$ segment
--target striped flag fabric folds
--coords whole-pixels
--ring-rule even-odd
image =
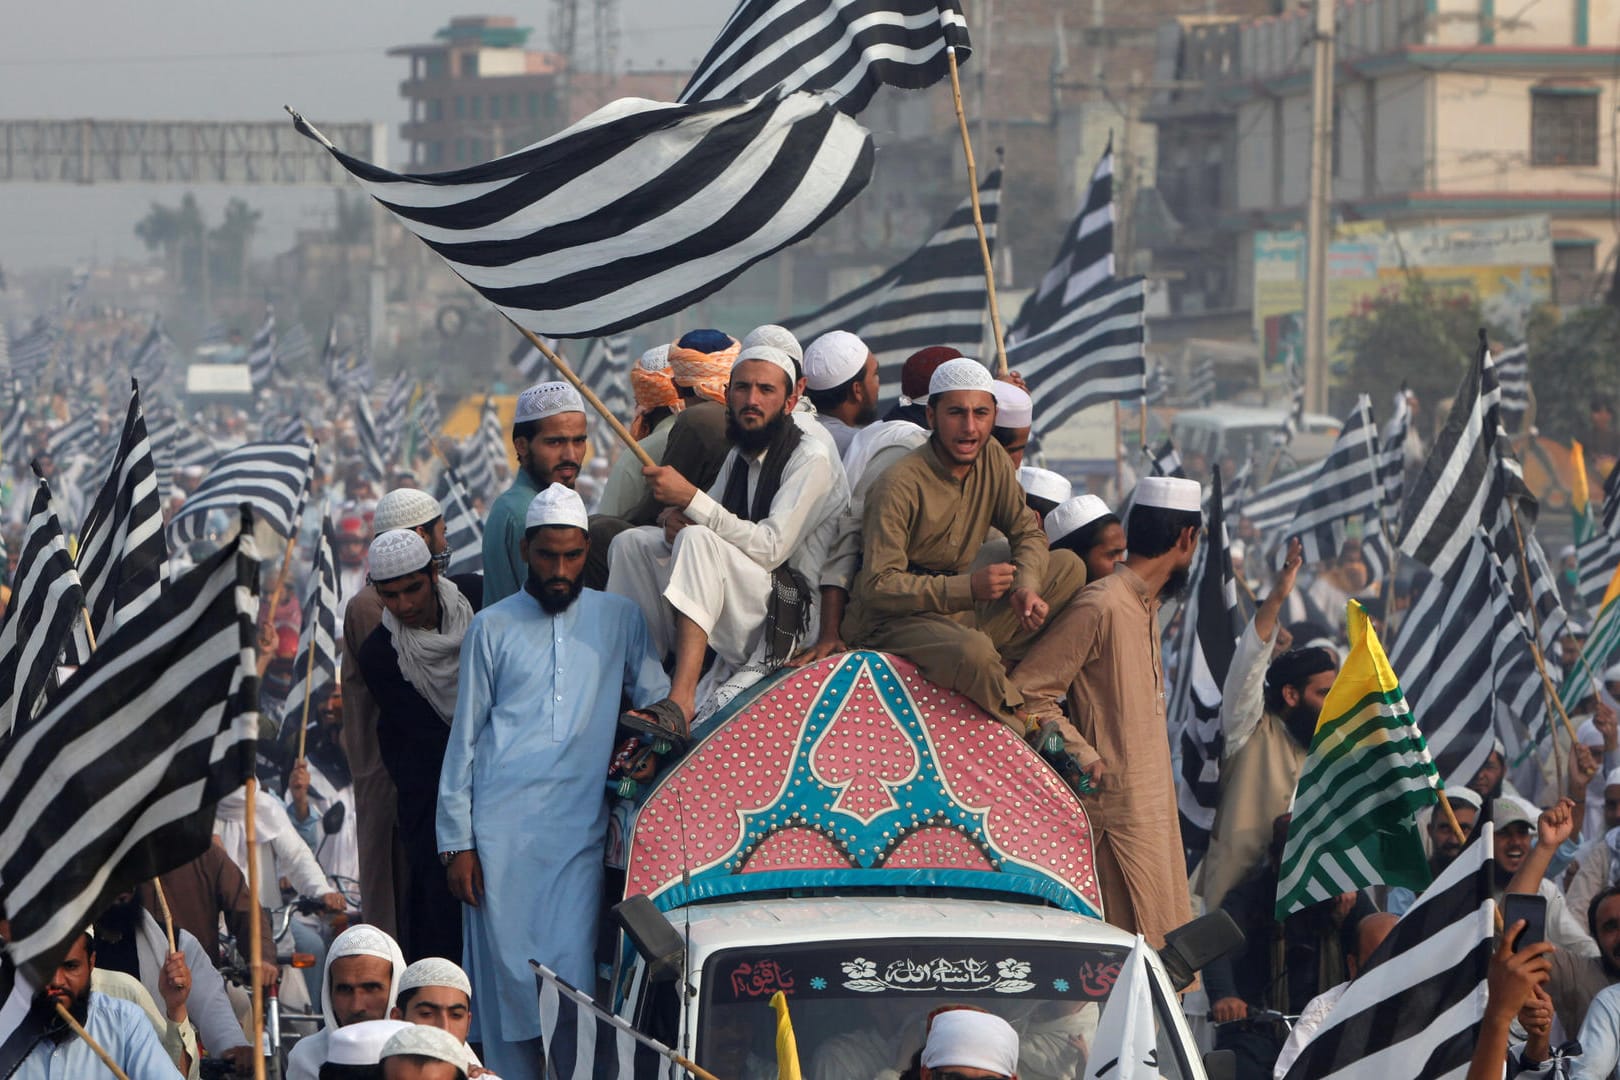
[[[284,700],[282,738],[296,747],[298,729],[310,726],[306,702],[310,708],[318,707],[337,680],[339,627],[337,617],[339,594],[330,516],[323,513],[321,534],[308,585],[308,593],[302,609],[298,647],[293,668],[294,682]]]
[[[134,378],[152,385],[160,384],[167,369],[169,360],[176,352],[175,345],[164,330],[160,316],[155,317],[149,331],[130,358],[130,372]]]
[[[0,1077],[12,1076],[37,1043],[49,1030],[46,1014],[32,1008],[36,987],[14,967],[6,954],[0,950]],[[0,330],[0,340],[5,335]]]
[[[12,375],[32,379],[42,378],[46,372],[57,346],[59,333],[53,323],[43,315],[37,317],[23,335],[9,339],[9,359]]]
[[[1437,803],[1438,774],[1365,609],[1354,600],[1347,604],[1347,626],[1350,650],[1322,706],[1320,718],[1295,790],[1291,823],[1279,873],[1276,916],[1279,921],[1311,904],[1376,884],[1402,885],[1419,891],[1429,884],[1426,857],[1414,817],[1418,810]]]
[[[276,326],[273,306],[267,305],[265,321],[250,343],[247,356],[252,387],[256,391],[269,388],[277,373],[276,340]]]
[[[507,461],[506,443],[493,399],[487,396],[481,410],[479,425],[465,445],[462,462],[467,491],[489,503],[498,493],[499,478],[504,472]]]
[[[1600,611],[1604,597],[1620,563],[1620,465],[1611,468],[1604,482],[1602,512],[1586,538],[1577,540],[1577,591],[1582,603],[1591,612]]]
[[[1502,351],[1494,360],[1501,397],[1500,408],[1503,425],[1509,432],[1516,432],[1522,429],[1530,405],[1530,385],[1528,365],[1528,346],[1522,343]]]
[[[547,967],[530,960],[538,984],[538,1008],[547,1064],[558,1080],[674,1080],[676,1071],[670,1048],[636,1031],[628,1022],[601,1009],[592,998],[573,987]]]
[[[1417,1080],[1461,1077],[1467,1072],[1480,1032],[1486,998],[1486,980],[1493,943],[1495,905],[1492,898],[1494,825],[1488,821],[1399,921],[1358,977],[1352,980],[1286,1074],[1287,1080],[1387,1080],[1395,1076]]]
[[[899,394],[901,367],[907,355],[929,345],[949,345],[969,355],[976,355],[982,342],[987,299],[982,258],[969,200],[964,200],[922,247],[876,278],[832,300],[812,313],[785,320],[782,324],[806,344],[824,332],[841,329],[856,333],[880,361],[879,384],[890,398]],[[980,184],[980,199],[986,238],[994,251],[1002,174],[997,168]]]
[[[39,476],[17,566],[11,581],[13,594],[0,627],[0,733],[16,730],[31,721],[47,687],[57,661],[84,606],[84,593],[57,517],[52,508],[49,484]]]
[[[1051,432],[1081,410],[1094,405],[1118,401],[1134,401],[1144,397],[1146,384],[1145,339],[1145,279],[1139,276],[1118,281],[1070,309],[1050,330],[1007,347],[1008,365],[1022,374],[1035,406],[1034,427],[1039,432]]]
[[[91,455],[96,453],[98,438],[96,415],[93,406],[76,414],[65,423],[51,431],[47,437],[45,451],[60,464],[75,455]]]
[[[590,388],[613,414],[621,417],[630,415],[634,407],[629,375],[631,364],[629,335],[616,334],[591,340],[576,372],[582,383]]]
[[[171,542],[179,546],[202,538],[207,534],[210,514],[215,511],[232,511],[244,503],[253,506],[255,517],[284,538],[292,534],[308,486],[314,450],[307,442],[251,442],[228,452],[217,461],[169,523]]]
[[[778,90],[830,91],[842,111],[853,115],[865,108],[881,84],[913,89],[928,87],[948,75],[946,48],[955,48],[959,65],[970,53],[969,31],[958,0],[741,0],[677,99],[686,103],[757,98]]]
[[[1114,259],[1113,150],[1111,137],[1094,170],[1079,212],[1063,238],[1055,261],[1023,304],[1007,335],[1008,345],[1040,335],[1054,328],[1078,302],[1114,280]]]
[[[385,461],[396,461],[406,441],[404,437],[408,430],[411,404],[417,393],[418,385],[407,370],[402,369],[393,376],[376,418],[377,424],[378,443]]]
[[[831,96],[801,93],[744,101],[680,106],[628,98],[609,104],[555,136],[487,163],[436,175],[393,174],[343,152],[295,113],[297,130],[321,142],[361,186],[447,262],[450,268],[521,326],[552,335],[580,337],[619,333],[691,306],[772,253],[810,235],[867,185],[874,158],[871,134],[837,109]]]
[[[386,485],[388,479],[387,464],[388,458],[381,433],[368,396],[364,394],[357,394],[354,399],[355,425],[359,454],[374,479],[378,482]]]
[[[38,981],[49,977],[73,938],[116,894],[198,856],[210,842],[215,804],[244,783],[251,769],[257,724],[254,616],[259,562],[251,538],[251,522],[244,519],[240,535],[171,585],[158,600],[102,641],[94,655],[63,685],[54,704],[0,747],[0,901],[11,921],[11,958]]]
[[[79,539],[77,563],[92,628],[98,640],[157,600],[168,578],[168,552],[163,533],[163,518],[151,448],[141,404],[138,383],[132,389],[126,420],[111,471],[86,517]]]
[[[464,484],[454,468],[446,466],[438,479],[434,493],[444,514],[446,539],[451,550],[446,573],[453,574],[481,573],[483,569],[482,556],[483,529]]]
[[[522,336],[508,356],[508,360],[517,371],[522,381],[527,385],[544,380],[548,362],[542,353]],[[559,344],[555,339],[541,336],[546,346],[556,352]]]
[[[1209,406],[1215,399],[1217,392],[1216,372],[1213,360],[1206,357],[1198,362],[1191,371],[1183,393],[1182,402],[1187,407],[1201,408]]]
[[[1350,532],[1350,526],[1378,520],[1382,506],[1384,489],[1377,446],[1377,428],[1372,416],[1370,397],[1361,394],[1325,459],[1313,468],[1313,482],[1298,503],[1284,534],[1301,540],[1307,565],[1337,558]]]
[[[28,410],[28,402],[19,382],[14,379],[7,379],[4,395],[0,400],[0,462],[20,460],[27,455],[24,439]],[[4,336],[0,331],[0,339]]]

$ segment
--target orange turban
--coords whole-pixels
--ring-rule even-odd
[[[679,411],[683,402],[676,390],[667,357],[673,347],[662,345],[648,351],[630,371],[630,378],[637,409],[630,428],[632,436],[639,441],[651,433],[651,427],[646,421],[647,415],[655,409],[666,407]]]
[[[691,387],[700,396],[723,403],[732,364],[740,350],[740,343],[735,339],[714,330],[688,332],[679,342],[670,347],[668,358],[675,385]]]

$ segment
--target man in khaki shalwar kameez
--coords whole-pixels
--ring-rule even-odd
[[[1073,729],[1065,733],[1066,748],[1099,789],[1086,805],[1093,826],[1097,873],[1107,922],[1126,930],[1142,933],[1155,948],[1163,947],[1164,934],[1192,918],[1172,770],[1157,617],[1161,599],[1177,596],[1184,587],[1198,544],[1201,521],[1200,488],[1195,481],[1153,476],[1140,481],[1127,526],[1129,555],[1112,576],[1091,584],[1053,623],[1012,674],[1013,683],[1022,693],[1033,721],[1046,722],[1057,713],[1057,700],[1066,690]]]
[[[852,647],[889,651],[913,661],[929,680],[964,694],[987,712],[1025,734],[1023,699],[1006,676],[1004,662],[1020,658],[1054,613],[1066,606],[1084,584],[1084,566],[1072,552],[1050,552],[1038,518],[1028,506],[1009,457],[990,435],[997,415],[990,373],[977,359],[957,358],[938,366],[929,382],[930,439],[886,470],[867,496],[862,523],[864,564],[855,579],[841,635]],[[1010,541],[1011,561],[970,569],[990,527],[1000,530]]]

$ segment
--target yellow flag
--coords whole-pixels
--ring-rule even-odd
[[[802,1080],[796,1041],[786,997],[780,990],[772,995],[769,1003],[777,1016],[776,1047],[779,1080]]]
[[[1571,486],[1571,505],[1575,512],[1584,515],[1589,511],[1590,495],[1584,457],[1584,449],[1580,441],[1571,441],[1571,467],[1573,478]]]
[[[1607,587],[1599,608],[1600,613],[1605,608],[1620,594],[1620,564],[1616,568]]]

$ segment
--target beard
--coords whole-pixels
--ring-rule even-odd
[[[1177,568],[1172,571],[1159,593],[1160,601],[1174,600],[1180,597],[1185,591],[1189,582],[1190,574],[1189,568]]]
[[[526,590],[531,593],[546,613],[554,615],[563,612],[577,600],[583,589],[582,580],[557,577],[538,579],[531,572],[525,585]],[[553,588],[555,586],[566,586],[566,591]]]
[[[741,427],[732,413],[728,410],[726,421],[726,439],[745,454],[755,454],[765,449],[780,434],[788,420],[785,413],[779,413],[758,429],[750,431]]]
[[[1293,739],[1303,748],[1309,749],[1319,720],[1319,712],[1311,710],[1301,704],[1292,709],[1282,718],[1284,725]]]
[[[56,1013],[57,1000],[42,989],[34,997],[31,1009],[44,1018],[49,1040],[60,1045],[78,1036]],[[81,1027],[88,1025],[89,999],[89,985],[66,1004],[68,1012]]]

